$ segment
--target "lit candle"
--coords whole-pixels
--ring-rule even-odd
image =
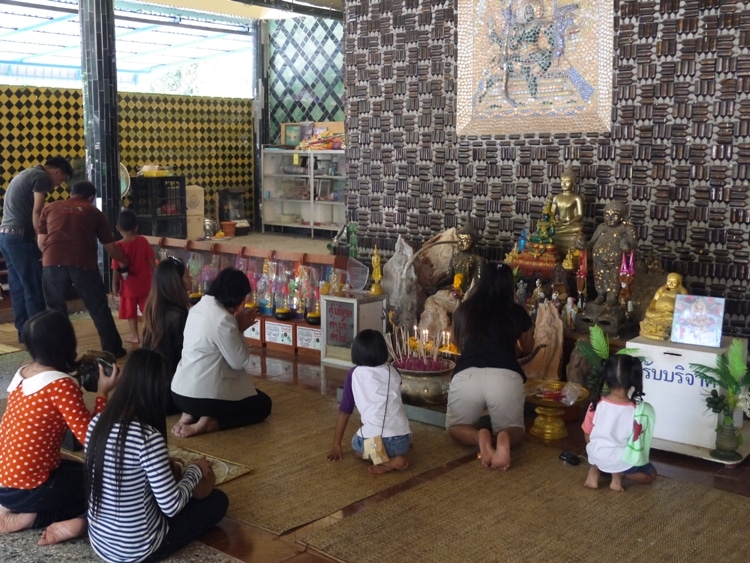
[[[425,343],[427,342],[429,338],[429,333],[426,329],[422,331],[422,339],[423,343]]]
[[[415,340],[418,340],[418,329],[417,325],[414,325],[413,329],[414,331],[414,336]]]

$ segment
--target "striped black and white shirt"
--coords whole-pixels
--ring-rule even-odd
[[[122,563],[142,561],[159,548],[168,530],[167,518],[176,515],[190,500],[194,489],[203,473],[195,463],[186,467],[181,480],[177,483],[169,465],[168,449],[164,437],[153,427],[135,422],[130,427],[126,439],[121,481],[115,481],[114,446],[119,426],[115,425],[107,441],[101,505],[98,514],[94,514],[91,504],[88,512],[89,536],[91,544],[96,553],[106,561]],[[95,416],[90,425],[87,434],[87,442],[99,417]]]

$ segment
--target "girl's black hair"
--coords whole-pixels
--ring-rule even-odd
[[[116,391],[106,405],[89,437],[86,450],[86,469],[88,496],[89,502],[95,513],[101,509],[105,466],[114,467],[114,476],[108,476],[117,482],[121,482],[126,439],[130,425],[135,422],[155,428],[166,439],[166,415],[170,394],[170,378],[164,358],[159,352],[142,348],[133,351],[124,366],[118,382]],[[113,432],[116,432],[114,447],[114,459],[105,464],[105,458],[107,442]]]
[[[641,361],[637,358],[626,354],[619,354],[611,357],[605,361],[599,371],[596,385],[593,391],[590,408],[593,411],[601,398],[605,382],[610,390],[615,388],[628,390],[633,389],[630,399],[635,403],[644,396],[643,387],[643,373]]]
[[[228,267],[219,272],[216,278],[212,281],[206,294],[212,296],[226,308],[238,307],[246,298],[251,291],[250,283],[245,273],[232,267]]]
[[[459,350],[463,350],[467,341],[475,342],[482,347],[494,344],[487,341],[492,337],[487,329],[498,319],[507,319],[507,323],[512,323],[513,316],[509,314],[510,310],[514,303],[513,280],[513,273],[508,265],[500,263],[496,265],[487,265],[483,270],[477,285],[459,307],[453,315],[453,336]],[[519,330],[509,331],[509,334],[520,334]]]
[[[371,329],[364,329],[357,335],[352,343],[351,350],[351,355],[352,363],[358,366],[363,366],[376,367],[387,363],[389,356],[388,349],[383,335],[378,331]]]
[[[170,307],[178,307],[185,310],[189,309],[190,304],[188,295],[182,280],[185,270],[184,263],[179,259],[170,256],[158,264],[153,273],[151,289],[147,299],[143,314],[143,346],[149,348],[157,348],[163,339],[165,326],[164,320]]]
[[[51,367],[58,371],[69,372],[74,369],[77,352],[77,339],[72,325],[67,315],[57,311],[48,309],[36,314],[27,321],[22,328],[22,339],[25,344],[32,359],[42,365]]]

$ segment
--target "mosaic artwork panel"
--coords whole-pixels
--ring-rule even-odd
[[[483,0],[458,0],[458,83],[457,132],[462,135],[507,134],[525,131],[546,132],[609,131],[611,122],[611,94],[613,26],[613,3],[596,0],[581,0],[574,2],[534,0],[505,0],[498,2]]]

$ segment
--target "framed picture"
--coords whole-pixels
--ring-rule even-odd
[[[284,129],[284,135],[283,144],[292,146],[296,147],[300,142],[300,124],[285,124]]]
[[[331,187],[332,189],[332,183],[331,179],[321,179],[317,181],[317,199],[327,201],[332,198]]]
[[[299,124],[300,132],[300,141],[306,141],[310,140],[313,136],[314,132],[314,122],[302,122]]]
[[[484,0],[458,0],[458,37],[457,130],[460,135],[509,134],[531,132],[559,133],[590,131],[610,132],[612,122],[612,68],[614,25],[614,3],[600,0],[555,1],[529,0],[506,0],[502,2],[488,2]]]
[[[694,344],[704,346],[717,347],[721,346],[722,330],[725,302],[724,298],[709,297],[689,295],[676,295],[675,300],[675,308],[671,336],[673,342],[688,344]]]

